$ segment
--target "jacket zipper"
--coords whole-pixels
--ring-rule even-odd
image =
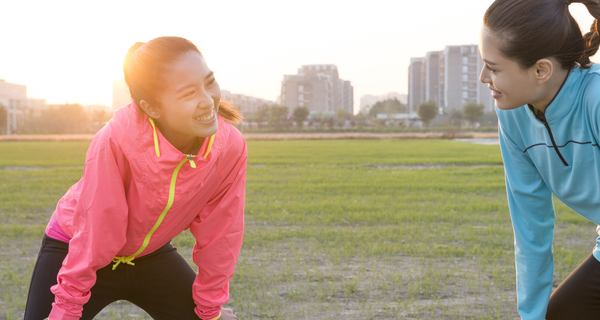
[[[546,120],[544,116],[543,118],[540,119],[546,128],[551,140],[552,144],[553,147],[555,151],[564,165],[568,167],[569,165],[561,153],[556,143],[552,132],[549,125]]]
[[[569,165],[561,153],[555,141],[553,134],[545,116],[545,112],[550,105],[552,104],[567,81],[571,70],[569,67],[569,72],[567,76],[563,81],[559,89],[552,99],[551,99],[546,108],[543,112],[539,112],[530,104],[527,105],[533,113],[535,117],[543,123],[550,137],[552,144],[553,148],[560,159],[564,165],[568,167]]]
[[[172,174],[170,183],[168,200],[163,210],[155,223],[151,229],[146,235],[141,246],[140,246],[136,252],[128,256],[120,256],[114,257],[112,261],[113,263],[112,270],[115,270],[119,264],[123,263],[131,265],[135,265],[136,264],[132,261],[146,249],[153,235],[159,227],[170,210],[175,200],[175,190],[178,174],[186,162],[188,162],[191,168],[196,169],[197,165],[194,159],[196,156],[192,154],[185,154],[185,156],[177,165]],[[157,158],[160,158],[160,149],[158,143],[158,137],[155,123],[152,118],[148,118],[153,130],[153,136],[155,151]],[[204,155],[204,159],[206,159],[211,150],[215,137],[215,133],[209,138],[209,143]]]
[[[162,212],[151,229],[146,235],[141,246],[140,246],[136,252],[128,256],[121,256],[113,258],[113,265],[112,270],[116,269],[120,263],[132,265],[136,264],[132,261],[146,249],[153,235],[162,223],[173,204],[175,199],[175,191],[178,174],[187,161],[193,169],[197,167],[193,159],[194,155],[187,155],[184,159],[179,162],[172,174],[170,183],[168,200]]]

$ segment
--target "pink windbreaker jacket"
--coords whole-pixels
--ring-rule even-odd
[[[221,306],[229,299],[229,284],[241,249],[244,229],[244,206],[247,152],[245,140],[237,129],[219,117],[219,129],[213,137],[206,139],[197,156],[187,156],[171,145],[161,134],[152,121],[133,103],[117,112],[111,121],[97,133],[88,149],[82,178],[60,199],[46,231],[47,235],[60,233],[69,238],[69,251],[58,274],[56,285],[51,288],[55,298],[49,319],[80,319],[82,307],[90,298],[90,291],[96,280],[96,271],[112,262],[114,267],[124,264],[135,264],[135,258],[149,254],[164,245],[185,229],[190,229],[196,241],[193,250],[193,260],[198,266],[198,273],[192,288],[196,314],[202,319],[211,319],[219,315]]]

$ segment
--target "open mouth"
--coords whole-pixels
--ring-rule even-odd
[[[195,117],[193,119],[200,122],[209,122],[213,120],[215,116],[215,113],[214,108],[212,108],[207,112],[205,113]]]

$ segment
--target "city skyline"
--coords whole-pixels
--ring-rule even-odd
[[[333,115],[341,111],[354,113],[353,87],[350,81],[344,80],[339,77],[338,69],[336,65],[303,65],[298,70],[296,74],[285,75],[281,85],[280,103],[288,108],[290,111],[300,107],[306,107],[311,114]]]
[[[121,79],[121,61],[128,47],[136,41],[143,41],[164,35],[180,35],[199,45],[222,87],[237,93],[273,100],[278,98],[284,74],[293,74],[299,65],[316,64],[333,64],[337,66],[341,78],[351,81],[354,88],[354,112],[358,111],[360,97],[367,95],[380,95],[390,92],[408,93],[408,66],[411,58],[448,45],[478,44],[482,14],[492,1],[469,0],[398,3],[386,1],[372,1],[366,4],[331,1],[325,3],[313,0],[297,4],[272,1],[203,3],[175,0],[167,7],[151,2],[75,2],[63,0],[51,2],[26,0],[12,3],[4,7],[5,17],[0,23],[0,29],[9,30],[3,38],[5,50],[0,51],[0,78],[8,82],[27,85],[29,97],[46,99],[50,103],[111,104],[113,81]],[[593,20],[582,5],[575,4],[569,7],[585,31]]]
[[[485,112],[493,112],[494,102],[487,86],[480,81],[480,72],[483,67],[483,62],[479,53],[477,45],[463,45],[461,46],[446,46],[443,50],[427,52],[424,57],[412,57],[409,69],[408,109],[413,112],[417,111],[418,107],[425,102],[433,102],[439,109],[440,113],[447,114],[461,110],[467,103],[477,103],[483,105]]]

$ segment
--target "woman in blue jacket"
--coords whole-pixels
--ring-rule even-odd
[[[485,13],[481,42],[481,53],[485,65],[481,74],[481,81],[489,86],[495,100],[499,122],[499,138],[505,169],[508,202],[514,231],[518,312],[522,319],[600,319],[600,239],[591,255],[552,293],[553,267],[552,243],[555,217],[551,197],[555,196],[571,208],[596,224],[600,224],[600,67],[591,63],[589,58],[597,52],[600,41],[598,19],[600,15],[600,0],[576,1],[554,0],[496,0]],[[596,19],[589,33],[583,35],[578,25],[569,12],[568,7],[571,2],[582,2]]]

